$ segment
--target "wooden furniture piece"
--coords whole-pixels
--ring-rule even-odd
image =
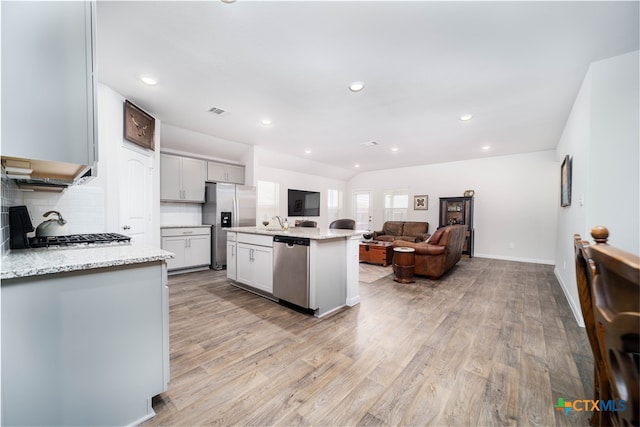
[[[329,226],[330,229],[348,229],[355,230],[356,224],[355,220],[351,219],[338,219],[333,221],[332,221]]]
[[[474,240],[473,213],[474,197],[440,197],[440,206],[439,227],[460,224],[465,225],[466,232],[465,241],[462,253],[467,255],[471,258],[474,253]]]
[[[465,227],[462,225],[454,225],[440,228],[434,233],[428,243],[424,242],[415,243],[410,241],[396,240],[392,243],[394,247],[409,247],[415,249],[415,274],[424,275],[430,278],[435,279],[439,278],[452,268],[461,258],[462,250],[465,239]]]
[[[604,365],[604,361],[599,344],[594,316],[592,287],[593,277],[595,273],[595,266],[588,253],[589,249],[589,243],[582,240],[580,235],[576,234],[574,240],[576,275],[577,285],[581,309],[587,335],[590,345],[594,360],[594,393],[593,400],[609,400],[609,386]],[[594,426],[605,425],[610,425],[609,416],[608,412],[604,411],[593,411],[590,424]]]
[[[393,259],[394,281],[405,284],[410,283],[414,283],[415,249],[407,247],[393,247],[394,254]]]
[[[381,242],[373,241],[371,242],[361,242],[359,246],[359,259],[361,262],[365,262],[373,264],[378,264],[386,267],[388,265],[392,263],[393,259],[393,242]]]
[[[401,221],[385,221],[381,230],[373,232],[373,238],[378,241],[383,241],[392,242],[397,239],[408,241],[419,242],[427,240],[430,236],[428,232],[429,228],[429,222]]]
[[[592,286],[595,318],[599,344],[603,357],[611,397],[616,403],[616,410],[608,411],[612,425],[623,426],[640,425],[640,369],[639,365],[640,349],[640,257],[607,244],[608,230],[603,227],[594,227],[591,233],[597,244],[588,249],[595,267]],[[622,399],[626,404],[624,410],[619,403]]]

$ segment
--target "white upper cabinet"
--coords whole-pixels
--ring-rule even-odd
[[[2,2],[1,24],[2,96],[2,156],[69,163],[77,165],[91,165],[96,161],[97,145],[93,46],[93,13],[96,5],[92,2],[77,1],[57,2]]]
[[[207,167],[207,181],[214,182],[223,182],[239,184],[244,184],[245,180],[244,175],[245,171],[245,167],[240,165],[234,165],[209,161]]]
[[[183,157],[182,160],[182,185],[184,193],[184,199],[186,200],[199,201],[204,202],[205,183],[205,162],[201,160]]]
[[[163,201],[204,203],[205,181],[205,161],[196,159],[165,154],[161,154],[160,174],[161,178],[161,200]]]

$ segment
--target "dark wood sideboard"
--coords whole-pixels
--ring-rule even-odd
[[[440,204],[439,227],[455,224],[462,224],[466,226],[466,237],[464,247],[462,253],[472,257],[474,253],[474,239],[473,216],[474,197],[440,197]]]

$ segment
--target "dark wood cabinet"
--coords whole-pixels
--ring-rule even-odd
[[[466,238],[463,250],[463,254],[469,255],[469,257],[473,257],[474,249],[473,207],[474,197],[442,197],[440,200],[440,206],[439,227],[455,224],[462,224],[466,226]]]

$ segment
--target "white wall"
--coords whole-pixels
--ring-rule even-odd
[[[373,227],[379,231],[383,223],[383,194],[386,189],[409,189],[410,205],[407,219],[413,221],[428,221],[431,234],[437,229],[439,222],[439,197],[461,196],[466,189],[475,189],[474,210],[475,256],[540,263],[552,264],[555,257],[556,212],[559,196],[559,165],[552,150],[533,153],[489,158],[362,173],[351,179],[349,183],[349,196],[357,190],[373,190]],[[429,195],[428,211],[416,211],[412,209],[413,195]],[[348,206],[351,212],[351,202],[349,197]]]
[[[258,164],[255,177],[256,181],[267,181],[279,183],[279,193],[280,197],[279,208],[279,215],[283,217],[288,217],[287,210],[287,203],[288,189],[294,189],[310,191],[317,191],[321,193],[320,217],[307,217],[307,219],[313,220],[318,222],[318,227],[325,228],[329,226],[327,207],[327,197],[328,189],[333,189],[346,192],[347,185],[346,181],[282,169],[262,165]],[[297,219],[302,218],[288,218],[291,225]],[[257,218],[259,223],[263,218]]]
[[[31,214],[35,226],[44,220],[41,215],[48,210],[57,210],[67,219],[70,233],[87,233],[120,232],[120,176],[118,172],[120,163],[120,153],[124,146],[131,143],[123,139],[123,105],[125,98],[105,85],[98,84],[97,98],[98,118],[98,148],[97,177],[83,184],[67,188],[63,193],[23,192],[23,199]],[[159,159],[158,152],[160,145],[159,126],[155,134],[156,151],[152,154],[154,169],[152,180],[153,196],[151,219],[151,235],[149,239],[156,246],[160,247],[159,218]]]
[[[639,92],[639,53],[637,51],[592,64],[590,68],[591,78],[591,128],[589,174],[588,179],[589,183],[586,224],[589,228],[595,225],[605,225],[610,233],[609,243],[637,255],[640,251],[640,174],[640,142],[639,131],[640,127]]]
[[[558,232],[556,238],[556,273],[579,324],[583,325],[576,282],[573,240],[574,234],[580,234],[583,239],[591,241],[590,230],[595,225],[605,225],[610,231],[609,243],[633,253],[639,253],[640,237],[639,224],[640,220],[639,143],[640,112],[638,100],[639,86],[639,57],[637,51],[591,64],[564,129],[556,151],[556,159],[560,161],[566,155],[573,156],[572,205],[558,210]]]

